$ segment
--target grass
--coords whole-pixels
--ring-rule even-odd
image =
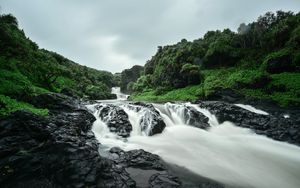
[[[193,86],[190,86],[183,88],[167,91],[165,93],[158,95],[157,96],[157,92],[154,90],[153,90],[146,92],[141,93],[134,95],[131,96],[131,99],[135,101],[143,101],[156,102],[185,101],[194,101],[196,100],[203,95],[203,86],[201,85],[197,85]]]
[[[49,111],[47,109],[43,109],[37,108],[32,105],[31,104],[19,101],[18,101],[7,96],[1,95],[0,96],[0,116],[8,115],[9,114],[15,111],[20,110],[27,110],[38,115],[47,116]]]
[[[131,99],[135,101],[167,102],[168,101],[194,101],[198,99],[203,99],[218,89],[226,88],[230,88],[238,91],[246,96],[262,99],[269,99],[273,100],[282,106],[300,106],[300,73],[285,73],[269,75],[258,69],[247,69],[232,68],[228,69],[215,69],[203,71],[204,76],[204,80],[202,84],[163,92],[158,92],[154,89],[146,92],[132,94]]]
[[[15,70],[1,70],[0,79],[0,116],[7,115],[15,111],[20,110],[27,110],[39,115],[43,115],[44,116],[48,114],[48,109],[42,109],[36,108],[32,105],[21,100],[31,95],[36,95],[49,92],[48,90],[34,85],[32,83],[28,78],[19,72]]]

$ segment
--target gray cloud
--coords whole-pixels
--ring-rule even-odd
[[[13,13],[18,19],[20,23],[20,27],[24,29],[28,37],[39,44],[40,47],[55,51],[77,62],[94,68],[116,72],[129,68],[135,64],[143,65],[155,53],[157,46],[171,44],[175,43],[183,38],[191,40],[202,37],[205,31],[228,28],[235,30],[241,22],[249,23],[253,21],[260,15],[268,11],[285,10],[290,10],[298,12],[300,8],[300,1],[296,0],[221,0],[115,0],[42,0],[0,0],[0,4],[2,8],[2,13]]]

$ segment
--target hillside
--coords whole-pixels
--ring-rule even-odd
[[[221,31],[208,31],[203,38],[198,39],[191,42],[184,39],[180,42],[176,44],[159,47],[157,53],[145,64],[144,73],[133,85],[134,93],[131,98],[140,101],[157,101],[157,102],[182,100],[187,101],[193,101],[199,99],[206,99],[218,92],[225,89],[229,89],[236,93],[251,97],[273,100],[282,106],[300,106],[300,13],[295,14],[291,12],[278,11],[274,13],[269,12],[264,15],[259,17],[255,22],[248,24],[242,23],[237,30],[239,32],[234,32],[228,29]]]
[[[132,93],[133,91],[133,85],[141,75],[144,68],[143,67],[138,65],[134,65],[134,66],[128,69],[123,70],[120,75],[120,82],[119,84],[122,92],[125,93]]]
[[[95,99],[106,99],[115,98],[110,93],[110,88],[115,85],[112,73],[105,71],[101,71],[80,65],[58,54],[44,49],[40,49],[36,43],[32,41],[25,35],[24,31],[19,28],[17,20],[13,15],[8,14],[0,16],[0,76],[0,115],[6,114],[19,109],[27,109],[37,113],[43,114],[47,113],[47,110],[36,109],[30,102],[31,97],[41,93],[50,92],[62,93],[80,98]]]

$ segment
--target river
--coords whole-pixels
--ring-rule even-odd
[[[166,126],[162,133],[151,136],[148,136],[151,129],[151,118],[146,119],[148,127],[141,129],[141,121],[150,111],[145,107],[138,110],[135,105],[124,100],[128,96],[121,94],[117,88],[114,92],[118,95],[119,100],[105,101],[98,101],[103,106],[112,104],[121,108],[128,114],[128,118],[132,126],[132,130],[129,137],[125,139],[110,131],[105,122],[99,116],[101,109],[96,109],[94,104],[87,107],[93,110],[96,120],[93,126],[93,131],[96,137],[103,146],[107,149],[114,147],[119,147],[124,150],[142,149],[158,155],[167,162],[173,164],[183,167],[198,175],[214,180],[223,184],[235,187],[278,188],[300,188],[300,149],[298,146],[270,139],[265,136],[255,134],[252,130],[236,126],[232,123],[227,121],[219,123],[216,117],[206,109],[202,108],[195,104],[187,103],[176,103],[152,104],[161,116]],[[190,125],[190,111],[186,109],[192,109],[192,111],[202,114],[208,118],[209,128],[205,129],[201,129]],[[267,116],[269,113],[248,105],[237,104],[237,106],[248,110],[254,113],[262,114]]]

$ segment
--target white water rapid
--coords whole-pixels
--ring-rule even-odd
[[[94,123],[93,130],[96,137],[102,144],[108,148],[117,146],[125,150],[142,149],[158,155],[168,162],[184,167],[197,174],[217,181],[229,186],[238,187],[271,188],[300,188],[300,148],[290,144],[273,140],[264,136],[258,135],[247,129],[238,127],[229,122],[219,124],[215,116],[211,114],[208,110],[202,109],[196,105],[188,103],[180,104],[154,104],[154,107],[158,110],[167,126],[162,133],[149,137],[141,131],[140,122],[143,117],[145,112],[141,111],[137,112],[125,102],[114,103],[121,106],[129,116],[129,119],[133,127],[131,135],[127,140],[121,139],[115,134],[110,132],[105,123],[100,120],[98,115],[98,111],[94,109],[95,116],[98,120]],[[185,115],[184,108],[189,107],[203,114],[209,118],[210,129],[206,130],[193,127],[188,125],[189,119],[189,115]],[[246,106],[237,105],[267,116],[266,112]],[[93,105],[88,107],[93,110]]]

